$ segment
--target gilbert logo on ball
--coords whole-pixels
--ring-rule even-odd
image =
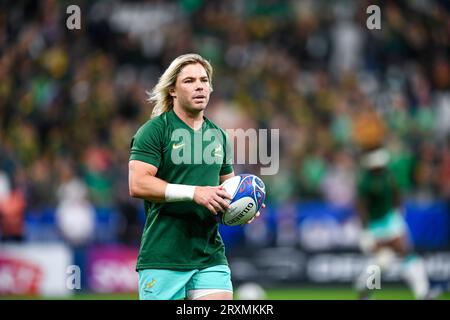
[[[229,226],[235,226],[244,224],[254,217],[256,213],[260,210],[265,199],[265,186],[262,180],[257,176],[249,174],[241,174],[226,180],[222,185],[225,189],[232,197],[228,210],[223,213],[218,213],[217,218],[219,223]]]

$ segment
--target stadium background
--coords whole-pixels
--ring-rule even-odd
[[[194,0],[164,1],[4,1],[0,3],[0,258],[0,298],[136,298],[136,278],[134,266],[144,219],[142,203],[128,196],[127,166],[130,138],[152,112],[145,95],[171,60],[182,53],[197,52],[210,60],[215,68],[214,88],[207,115],[224,128],[280,129],[280,170],[275,176],[262,176],[268,190],[267,208],[260,219],[245,227],[221,227],[236,286],[246,282],[257,282],[265,288],[270,299],[355,299],[350,283],[361,269],[365,258],[358,250],[359,223],[353,209],[359,144],[383,137],[392,156],[391,166],[406,198],[406,216],[414,243],[425,258],[428,273],[434,285],[446,290],[450,275],[449,205],[450,199],[450,6],[447,1],[305,1],[249,0],[216,1]],[[412,299],[412,295],[400,281],[396,267],[383,279],[383,289],[376,293],[378,298]],[[66,29],[66,8],[74,3],[81,7],[81,30]],[[366,7],[376,3],[381,9],[381,30],[368,30]],[[81,290],[67,290],[68,265],[79,265],[81,273]],[[259,165],[235,165],[236,173],[259,173]]]

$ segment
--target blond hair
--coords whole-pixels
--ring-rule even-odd
[[[170,94],[170,89],[175,87],[176,80],[180,72],[186,65],[199,63],[203,66],[208,76],[211,90],[212,92],[212,79],[213,69],[210,63],[199,54],[188,54],[182,55],[173,60],[172,62],[159,79],[157,83],[151,92],[146,92],[150,95],[148,101],[154,105],[151,116],[151,118],[157,117],[164,112],[170,111],[173,107],[173,98]]]

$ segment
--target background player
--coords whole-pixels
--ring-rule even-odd
[[[402,203],[400,194],[394,178],[387,167],[389,160],[389,153],[383,148],[378,148],[364,153],[361,162],[362,166],[358,182],[358,198],[357,209],[364,229],[361,239],[361,249],[371,256],[367,265],[378,265],[382,273],[393,265],[397,256],[401,261],[401,274],[412,290],[416,299],[426,299],[429,292],[429,283],[424,264],[421,258],[412,252],[412,248],[408,238],[407,226],[402,213]],[[367,286],[368,274],[365,267],[356,281],[356,287],[360,300],[369,298],[370,291]]]

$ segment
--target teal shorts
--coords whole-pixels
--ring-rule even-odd
[[[393,210],[387,214],[383,217],[379,219],[375,220],[369,222],[369,226],[368,230],[373,236],[377,240],[389,240],[406,234],[407,230],[407,226],[405,221],[401,213],[396,210]]]
[[[219,289],[232,292],[231,271],[227,265],[219,265],[202,269],[197,269],[186,271],[182,271],[166,269],[146,269],[138,271],[139,284],[139,296],[140,300],[176,300],[185,299],[189,290],[212,289]]]

